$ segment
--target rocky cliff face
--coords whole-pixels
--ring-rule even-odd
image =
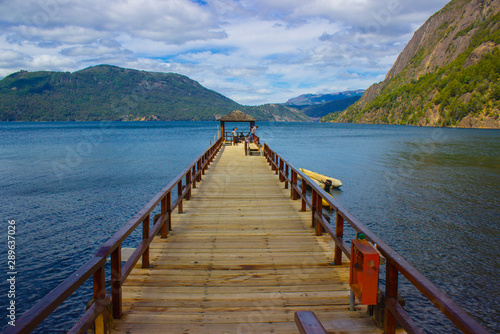
[[[500,46],[500,14],[500,0],[453,0],[441,10],[428,19],[417,31],[399,56],[383,82],[372,85],[355,105],[332,117],[334,121],[345,122],[404,124],[436,126],[491,127],[500,128]]]

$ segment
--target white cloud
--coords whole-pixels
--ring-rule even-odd
[[[0,12],[6,13],[0,33],[0,77],[21,69],[74,71],[89,66],[104,63],[143,70],[175,72],[186,75],[206,86],[244,104],[257,104],[269,102],[283,102],[292,97],[305,93],[330,92],[347,89],[366,88],[372,83],[382,80],[394,61],[417,27],[445,4],[446,0],[334,0],[202,0],[34,0],[5,0],[0,3]]]

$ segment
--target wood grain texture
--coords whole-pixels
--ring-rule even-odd
[[[166,239],[156,237],[150,247],[150,268],[135,267],[123,288],[123,317],[115,323],[115,333],[299,333],[294,321],[295,310],[313,311],[329,333],[381,333],[363,308],[349,313],[349,263],[333,266],[334,254],[327,236],[316,236],[314,229],[310,228],[311,212],[301,212],[301,201],[291,201],[290,194],[262,156],[245,156],[243,146],[225,146],[210,166],[202,180],[192,192],[192,199],[184,201],[183,214],[172,214],[172,230]]]

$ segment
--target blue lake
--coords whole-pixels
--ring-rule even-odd
[[[500,186],[500,130],[425,128],[375,125],[259,122],[258,136],[292,164],[340,179],[344,185],[332,195],[345,207],[492,332],[500,332],[500,286],[495,282],[500,272],[500,213],[499,208]],[[0,123],[0,212],[6,237],[8,221],[16,221],[16,315],[22,314],[91,257],[102,244],[212,142],[218,130],[218,122],[133,122],[87,123],[69,122],[65,123]],[[408,310],[427,333],[456,332],[446,319],[403,280],[402,292]],[[91,284],[87,284],[36,330],[40,333],[66,332],[83,312],[91,293]],[[1,284],[2,330],[7,326],[7,269],[6,264]],[[7,257],[7,244],[4,240],[3,253]],[[129,242],[137,240],[138,236],[133,236]]]

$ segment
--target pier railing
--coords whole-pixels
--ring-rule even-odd
[[[224,132],[224,138],[226,141],[230,142],[234,139],[233,138],[232,132]],[[241,134],[243,134],[244,137],[246,137],[250,136],[251,133],[248,131],[238,131],[237,134],[237,138],[239,139]]]
[[[409,333],[423,333],[397,301],[398,287],[398,277],[399,273],[406,277],[410,282],[414,286],[464,333],[489,333],[479,323],[422,274],[345,209],[324,190],[298,169],[284,159],[264,143],[264,153],[269,163],[286,189],[290,188],[292,200],[302,200],[301,211],[312,210],[312,221],[311,226],[315,228],[316,234],[321,235],[325,230],[335,243],[334,256],[334,264],[338,265],[342,264],[342,253],[351,260],[350,247],[343,238],[346,223],[356,231],[365,234],[366,238],[375,245],[378,250],[386,260],[385,310],[384,323],[384,333],[391,334],[395,333],[397,322]],[[322,200],[326,201],[335,213],[334,226],[323,216],[323,204]],[[307,185],[312,189],[311,195],[307,196]],[[300,187],[297,180],[302,179]]]
[[[112,314],[114,318],[122,318],[122,285],[138,261],[142,257],[142,268],[149,268],[149,246],[154,237],[161,232],[161,238],[166,238],[170,229],[172,211],[177,208],[179,213],[183,212],[182,204],[184,199],[190,199],[192,188],[196,188],[206,170],[224,143],[221,137],[203,153],[199,156],[135,215],[102,246],[93,257],[18,319],[14,326],[9,326],[3,333],[29,333],[34,329],[61,304],[89,279],[93,277],[93,303],[68,333],[84,333],[94,324],[96,333],[107,333],[107,320],[106,310],[111,303],[112,307]],[[127,237],[142,224],[142,239],[133,253],[122,266],[121,254],[122,244]],[[161,209],[161,214],[158,220],[151,226],[151,214],[159,205]],[[108,257],[111,257],[111,269],[107,277],[105,270],[105,265]],[[105,290],[106,277],[111,283],[111,294],[109,295]],[[173,189],[177,189],[177,197],[172,203],[172,193]]]

